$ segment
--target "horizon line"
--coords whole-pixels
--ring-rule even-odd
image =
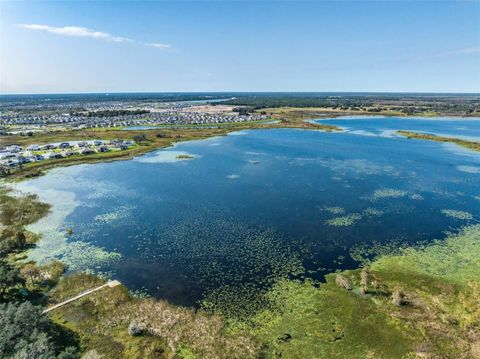
[[[291,93],[302,94],[414,94],[437,95],[471,95],[480,96],[480,92],[453,92],[419,91],[287,91],[283,90],[279,91],[231,91],[224,90],[220,91],[145,91],[147,92],[138,91],[92,92],[58,92],[36,93],[25,93],[21,92],[17,93],[0,93],[0,96],[25,96],[48,95],[104,95],[127,94],[183,94],[187,93],[194,94],[221,94],[219,93],[228,94],[287,94]]]

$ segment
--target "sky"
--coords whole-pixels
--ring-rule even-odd
[[[0,1],[0,93],[149,92],[216,91],[425,92],[461,92],[480,93],[480,1],[359,1],[190,1]]]

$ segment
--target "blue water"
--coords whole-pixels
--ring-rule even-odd
[[[238,287],[267,288],[280,277],[322,279],[324,274],[341,268],[355,268],[358,264],[349,256],[352,248],[377,243],[412,243],[442,237],[445,230],[452,230],[480,220],[480,154],[450,144],[406,139],[396,136],[384,136],[386,130],[404,128],[455,135],[478,136],[480,122],[470,121],[362,119],[334,119],[326,122],[375,134],[360,136],[358,132],[326,133],[319,131],[287,129],[241,131],[227,136],[183,143],[130,160],[55,169],[45,176],[20,184],[21,189],[38,193],[40,197],[54,204],[53,216],[42,223],[44,237],[37,250],[37,258],[65,242],[68,246],[77,241],[123,256],[119,260],[100,262],[89,270],[107,273],[133,289],[142,289],[154,296],[190,306],[213,291]],[[451,217],[451,210],[466,212],[472,217],[468,220]],[[73,227],[74,233],[70,238],[65,235],[65,227]],[[190,154],[194,159],[178,160],[178,154]]]
[[[376,135],[385,137],[394,136],[394,132],[398,130],[404,130],[423,133],[432,134],[440,136],[453,137],[476,141],[480,140],[480,119],[476,118],[416,118],[394,117],[372,116],[363,116],[357,117],[352,116],[348,117],[342,117],[330,119],[326,119],[314,120],[317,122],[322,122],[338,126],[349,132],[356,134],[370,136]]]

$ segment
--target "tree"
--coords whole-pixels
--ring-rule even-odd
[[[21,270],[21,274],[28,280],[29,280],[32,285],[36,284],[38,280],[39,280],[41,276],[41,272],[40,268],[36,266],[37,265],[30,263],[28,263],[23,266]]]
[[[24,281],[20,274],[18,270],[10,265],[6,262],[0,259],[0,300],[4,300],[9,289],[17,286],[18,285],[24,284]]]
[[[46,332],[48,325],[48,321],[46,317],[42,315],[41,308],[33,305],[29,302],[17,303],[0,304],[0,328],[3,328],[0,332],[0,358],[24,359],[33,358],[49,359],[55,357],[54,348]]]
[[[29,302],[15,303],[0,304],[0,358],[5,359],[51,359],[55,358],[62,359],[77,359],[79,356],[77,348],[71,346],[67,347],[62,351],[56,345],[49,333],[53,331],[53,325],[46,316],[42,314],[42,308],[34,305]]]
[[[133,138],[133,140],[137,143],[138,143],[142,142],[146,140],[146,136],[144,135],[135,135]]]

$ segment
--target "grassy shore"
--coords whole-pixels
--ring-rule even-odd
[[[250,317],[237,317],[233,309],[227,316],[212,308],[208,311],[175,306],[165,301],[133,297],[124,286],[104,289],[52,312],[50,316],[57,328],[77,340],[83,353],[98,354],[105,358],[174,358],[178,359],[207,358],[329,358],[447,358],[464,359],[477,358],[480,354],[480,261],[480,225],[468,227],[439,241],[420,247],[411,247],[393,254],[384,254],[367,262],[363,268],[338,272],[327,275],[325,284],[306,281],[280,280],[263,298],[264,305],[252,312]],[[19,261],[24,244],[10,250],[10,261],[20,269],[26,280],[30,300],[49,306],[104,283],[101,278],[82,273],[65,276],[56,284],[65,266],[56,263],[33,270],[34,264]],[[0,196],[2,230],[0,240],[2,246],[17,246],[18,231],[25,232],[28,244],[32,245],[39,238],[25,230],[25,225],[32,223],[48,213],[48,206],[42,203],[34,196],[11,196],[7,189],[3,189]],[[41,279],[48,273],[50,281],[33,279],[32,274]],[[222,303],[224,309],[230,303]]]
[[[227,310],[228,315],[214,308],[207,311],[175,306],[167,302],[132,296],[124,286],[107,288],[52,312],[51,319],[59,328],[77,338],[81,352],[95,357],[95,353],[105,358],[163,358],[167,359],[218,358],[384,358],[389,359],[438,358],[467,359],[480,357],[480,225],[468,227],[437,242],[421,247],[412,247],[395,254],[384,254],[361,268],[326,275],[326,283],[303,281],[280,280],[262,299],[263,306],[246,318]],[[29,293],[28,299],[43,305],[52,305],[105,282],[98,277],[80,273],[59,278],[64,268],[58,263],[26,272],[23,251],[34,244],[38,237],[24,228],[47,214],[50,206],[40,202],[35,196],[12,196],[7,188],[0,190],[0,245],[12,264],[22,270]],[[233,130],[257,128],[303,128],[336,130],[304,122],[312,114],[309,109],[305,114],[279,115],[279,124],[245,124],[212,129],[169,129],[141,131],[105,130],[87,130],[46,134],[42,137],[26,137],[10,138],[21,144],[58,142],[79,139],[130,139],[137,135],[146,135],[132,150],[55,161],[44,167],[28,167],[11,178],[19,179],[54,166],[129,158],[179,141],[223,135]],[[18,285],[7,289],[9,294],[19,292]],[[31,273],[40,278],[49,277],[49,281],[34,280]],[[20,294],[13,299],[26,300]],[[225,308],[230,303],[223,303],[220,307]],[[120,157],[107,157],[118,153]]]
[[[64,142],[79,140],[92,140],[96,139],[107,140],[117,139],[128,140],[136,140],[137,145],[122,151],[114,151],[84,155],[75,155],[67,158],[48,160],[26,164],[19,170],[13,171],[6,177],[10,180],[19,180],[42,175],[44,170],[60,166],[66,166],[84,163],[94,163],[128,159],[138,156],[156,149],[168,147],[177,142],[203,139],[215,136],[222,136],[234,131],[253,129],[289,128],[314,129],[329,131],[339,131],[339,127],[328,125],[305,122],[303,116],[277,116],[273,119],[278,119],[279,123],[265,123],[265,121],[221,124],[213,126],[178,126],[172,127],[162,126],[149,130],[125,131],[121,129],[91,129],[48,132],[31,136],[4,136],[0,138],[0,145],[9,145],[14,144],[25,146],[32,144],[42,144]]]
[[[53,313],[53,319],[79,335],[85,349],[94,349],[106,358],[274,358],[286,358],[416,358],[476,358],[480,352],[478,345],[480,318],[480,269],[477,258],[480,253],[480,226],[471,227],[440,242],[421,248],[411,248],[399,255],[386,255],[374,260],[369,267],[327,275],[327,283],[317,284],[307,281],[280,281],[266,295],[265,306],[247,321],[237,320],[234,315],[226,318],[220,313],[212,313],[174,306],[164,301],[131,298],[124,287],[112,288],[85,298],[75,304],[59,309]],[[90,275],[78,274],[64,278],[49,297],[52,304],[100,284],[101,280]],[[137,326],[139,334],[132,337],[127,328]]]
[[[480,142],[470,141],[462,139],[451,137],[447,137],[428,134],[399,130],[397,133],[410,139],[416,139],[434,141],[438,142],[453,143],[459,146],[475,151],[480,151]]]

